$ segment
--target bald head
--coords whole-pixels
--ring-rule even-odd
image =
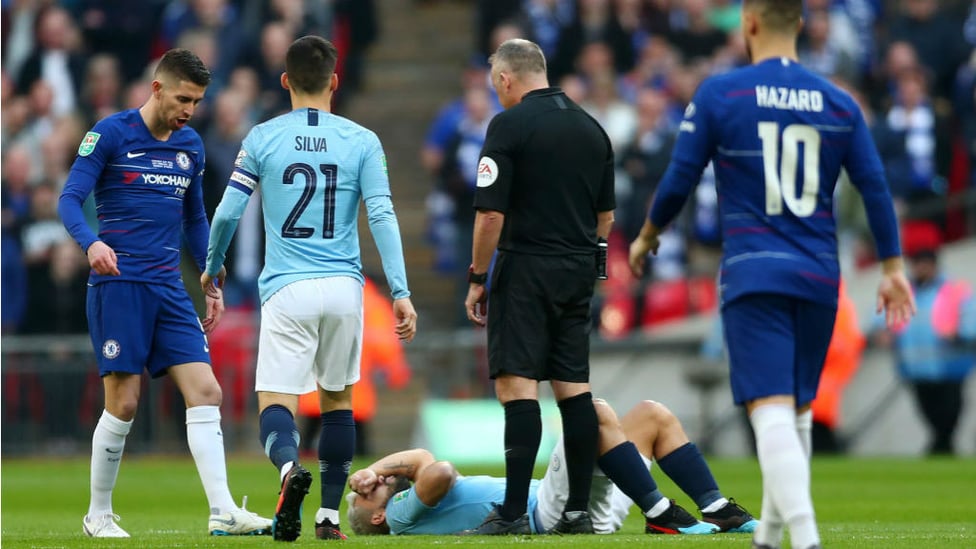
[[[519,38],[507,40],[500,45],[497,50],[488,60],[491,65],[521,78],[528,75],[545,75],[547,70],[545,57],[540,47],[531,41]]]
[[[519,38],[515,38],[504,41],[489,59],[491,66],[491,79],[501,104],[506,109],[519,103],[524,95],[531,91],[548,87],[545,56],[538,45],[530,41]]]

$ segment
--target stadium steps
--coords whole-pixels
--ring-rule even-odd
[[[426,219],[425,198],[434,183],[420,165],[419,155],[425,133],[438,110],[446,103],[459,95],[461,69],[473,47],[472,28],[475,16],[470,2],[423,2],[416,0],[385,0],[377,4],[381,38],[368,51],[362,90],[352,98],[344,108],[344,115],[376,132],[383,143],[387,156],[395,207],[399,219],[404,246],[408,276],[422,331],[450,327],[460,305],[454,302],[454,281],[432,271],[433,250],[425,239]],[[382,267],[374,244],[363,244],[364,269],[382,282]],[[362,234],[369,234],[364,213],[361,218]],[[363,237],[363,242],[373,242],[370,238]]]
[[[413,434],[417,424],[420,407],[427,394],[427,382],[422,376],[415,376],[405,388],[394,391],[382,386],[377,387],[378,399],[377,413],[369,425],[368,436],[371,452],[376,458],[413,447]]]
[[[376,132],[383,143],[387,156],[395,207],[399,220],[413,302],[419,314],[419,338],[435,330],[450,327],[460,305],[454,302],[454,281],[432,271],[433,251],[424,236],[426,224],[425,199],[434,182],[420,166],[419,155],[425,134],[438,109],[461,93],[460,80],[461,69],[473,47],[473,3],[446,1],[384,0],[377,3],[381,37],[368,51],[362,90],[350,99],[342,114]],[[407,388],[393,392],[378,383],[378,408],[369,435],[373,453],[381,455],[411,447],[420,404],[427,395],[427,358],[424,353],[411,353],[409,357],[415,374]],[[365,215],[362,211],[361,228],[364,269],[383,283],[381,262],[368,232]]]

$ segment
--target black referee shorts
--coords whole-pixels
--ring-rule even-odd
[[[539,380],[555,380],[569,382],[589,382],[589,341],[591,329],[591,306],[596,274],[595,255],[542,256],[521,254],[500,253],[494,269],[488,304],[488,352],[490,375],[493,379],[504,373]]]

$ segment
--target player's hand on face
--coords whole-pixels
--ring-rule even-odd
[[[369,494],[381,481],[379,476],[375,472],[370,469],[362,469],[350,475],[348,482],[349,487],[352,491],[364,496]]]
[[[394,301],[393,306],[395,315],[398,320],[395,330],[399,339],[408,342],[412,341],[416,333],[417,314],[409,298],[401,298]]]
[[[106,275],[119,276],[120,272],[117,265],[117,257],[113,249],[101,241],[96,241],[89,246],[86,253],[91,267],[98,275]]]
[[[894,272],[883,274],[882,279],[879,285],[876,312],[884,310],[886,323],[889,328],[893,328],[901,326],[908,322],[916,313],[916,304],[912,288],[903,271],[899,270]]]
[[[487,304],[487,294],[485,286],[481,284],[469,284],[469,290],[464,304],[466,312],[467,318],[478,326],[486,326]]]
[[[216,328],[220,321],[225,308],[222,295],[222,290],[215,288],[211,285],[215,292],[212,296],[209,290],[205,297],[206,307],[206,317],[202,320],[202,325],[205,333],[209,335]]]

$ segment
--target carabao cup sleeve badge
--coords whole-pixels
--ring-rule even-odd
[[[97,142],[101,136],[98,132],[88,131],[84,137],[78,149],[78,155],[83,157],[91,154],[95,149]]]

